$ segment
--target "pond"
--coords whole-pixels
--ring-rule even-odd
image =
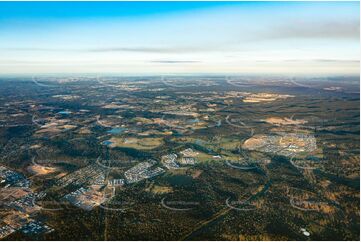
[[[113,142],[108,140],[102,142],[103,145],[108,145],[106,146],[113,144]]]
[[[58,114],[68,115],[72,113],[69,111],[59,111]]]
[[[114,128],[108,131],[107,132],[107,133],[112,134],[120,134],[126,130],[126,128],[125,128],[117,127],[119,128]]]

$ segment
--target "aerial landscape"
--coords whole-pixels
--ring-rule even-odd
[[[337,30],[346,35],[348,21],[359,20],[359,3],[259,3],[220,2],[166,3],[98,3],[74,3],[74,11],[69,11],[66,3],[0,3],[0,32],[2,36],[0,51],[0,240],[91,240],[95,241],[118,240],[207,240],[360,240],[360,117],[359,32],[351,28],[347,36],[335,37]],[[320,24],[322,32],[318,36],[313,28],[297,37],[274,37],[279,44],[286,38],[290,46],[277,47],[277,54],[266,51],[268,44],[260,44],[262,50],[249,51],[242,61],[234,58],[243,51],[234,46],[229,51],[221,48],[214,53],[204,49],[214,50],[215,39],[210,46],[189,47],[198,32],[190,26],[190,35],[171,47],[142,47],[126,39],[127,47],[109,47],[111,40],[88,39],[88,34],[105,34],[108,30],[103,28],[109,20],[103,14],[123,22],[134,21],[134,26],[146,32],[134,18],[170,20],[158,27],[168,35],[165,39],[179,38],[171,35],[172,26],[187,26],[183,17],[193,18],[193,10],[202,23],[216,9],[223,8],[223,16],[238,9],[256,9],[257,15],[264,12],[263,4],[273,11],[288,8],[304,16],[319,8],[339,9],[337,16],[344,14],[350,17],[329,32],[326,24]],[[289,47],[296,43],[303,43],[309,41],[289,58]],[[80,7],[99,4],[96,14],[86,8],[79,15]],[[162,43],[162,37],[151,35],[149,41]],[[159,6],[158,10],[145,10],[148,4]],[[97,23],[89,30],[87,23],[98,18]],[[272,61],[273,56],[288,56],[283,60]],[[54,27],[60,20],[66,19],[63,27]],[[39,4],[43,4],[49,11],[38,10]],[[25,14],[20,8],[28,6],[30,10]],[[113,34],[112,39],[129,38]],[[224,25],[213,25],[216,32]],[[349,43],[342,49],[338,42]],[[132,60],[125,65],[122,58]],[[28,36],[27,43],[20,36]],[[233,20],[230,15],[224,22]],[[260,69],[257,73],[252,65]],[[74,43],[70,48],[67,41]],[[17,28],[15,32],[9,26]]]

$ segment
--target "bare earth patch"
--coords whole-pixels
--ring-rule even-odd
[[[114,137],[109,140],[109,141],[113,143],[109,146],[112,147],[121,147],[138,149],[143,150],[153,149],[158,147],[163,144],[163,138],[137,138],[133,137],[121,138]]]
[[[254,103],[267,102],[271,102],[280,99],[285,99],[291,97],[295,97],[291,95],[274,94],[270,93],[254,93],[256,94],[251,94],[243,99],[243,102],[248,103]]]
[[[28,167],[28,171],[36,175],[46,175],[52,173],[54,173],[57,169],[52,167],[48,167],[39,165],[33,165]]]
[[[306,120],[298,119],[295,120],[287,118],[277,117],[269,117],[271,118],[266,118],[264,121],[268,123],[280,126],[283,125],[299,125],[307,123],[307,121]]]
[[[154,185],[151,190],[152,193],[158,194],[162,194],[169,193],[173,192],[173,188],[171,187],[166,186],[162,186]]]

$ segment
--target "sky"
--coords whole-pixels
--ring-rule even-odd
[[[272,74],[297,75],[359,75],[360,42],[360,9],[359,2],[0,2],[0,74],[23,74],[82,73],[103,74],[107,73],[126,74]]]

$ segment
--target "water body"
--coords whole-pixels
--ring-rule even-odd
[[[114,143],[108,140],[105,141],[103,141],[102,144],[105,145],[109,146],[110,145]]]
[[[59,111],[58,114],[67,115],[71,114],[71,112],[69,111]]]
[[[108,131],[107,132],[107,133],[112,134],[119,134],[123,133],[126,129],[127,128],[122,128],[118,127],[120,128],[114,128]]]

